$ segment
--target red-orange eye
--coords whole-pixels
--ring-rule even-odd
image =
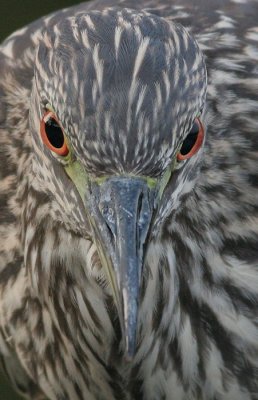
[[[180,161],[188,159],[192,157],[200,148],[203,142],[204,136],[204,130],[203,126],[201,122],[198,118],[196,118],[193,125],[191,130],[185,139],[181,147],[180,151],[177,155],[177,160]]]
[[[40,131],[43,142],[50,150],[61,156],[65,156],[69,154],[69,149],[66,143],[64,133],[62,128],[55,114],[51,111],[46,111],[40,123]]]

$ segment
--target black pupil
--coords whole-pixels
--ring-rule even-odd
[[[54,118],[49,118],[45,123],[45,131],[48,139],[52,146],[56,148],[60,148],[63,146],[64,142],[64,137],[63,132],[61,128],[57,122]]]
[[[199,130],[199,124],[195,121],[192,128],[190,132],[185,139],[182,145],[180,152],[183,155],[187,155],[191,150],[196,142],[198,136]]]

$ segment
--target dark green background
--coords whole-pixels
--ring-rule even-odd
[[[22,27],[32,21],[55,10],[74,5],[79,3],[82,1],[62,0],[0,0],[0,41],[16,30]],[[0,375],[0,400],[21,400],[10,388],[4,379]]]
[[[49,13],[56,10],[78,4],[83,1],[61,0],[0,0],[0,37],[1,41],[7,36],[11,33],[36,19]],[[6,400],[1,398],[0,398],[2,400]]]

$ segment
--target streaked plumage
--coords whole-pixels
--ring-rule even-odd
[[[257,115],[258,4],[255,0],[174,1],[165,0],[113,1],[99,0],[61,11],[35,22],[7,38],[0,48],[0,206],[0,353],[3,366],[14,385],[30,399],[77,400],[145,399],[150,400],[256,400],[258,396],[258,127]],[[136,351],[132,359],[126,359],[124,329],[107,272],[96,246],[90,219],[82,205],[86,197],[92,214],[101,212],[110,230],[117,228],[112,209],[112,189],[121,176],[128,189],[131,177],[142,186],[142,176],[149,185],[157,185],[162,195],[149,232],[147,253],[143,269],[137,328]],[[66,132],[74,157],[79,163],[78,176],[44,146],[39,133],[39,122],[48,103],[54,109]],[[191,159],[175,164],[175,157],[195,118],[201,113],[206,130],[205,144]],[[88,192],[81,191],[80,176],[90,176]],[[202,53],[203,51],[208,75],[207,98],[205,102],[206,74]]]

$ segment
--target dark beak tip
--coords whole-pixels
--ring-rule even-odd
[[[132,354],[126,353],[124,356],[124,361],[129,364],[130,362],[131,364],[134,358],[134,354]]]
[[[132,362],[136,353],[136,347],[135,340],[130,342],[129,343],[128,340],[126,342],[124,358],[126,362]]]

